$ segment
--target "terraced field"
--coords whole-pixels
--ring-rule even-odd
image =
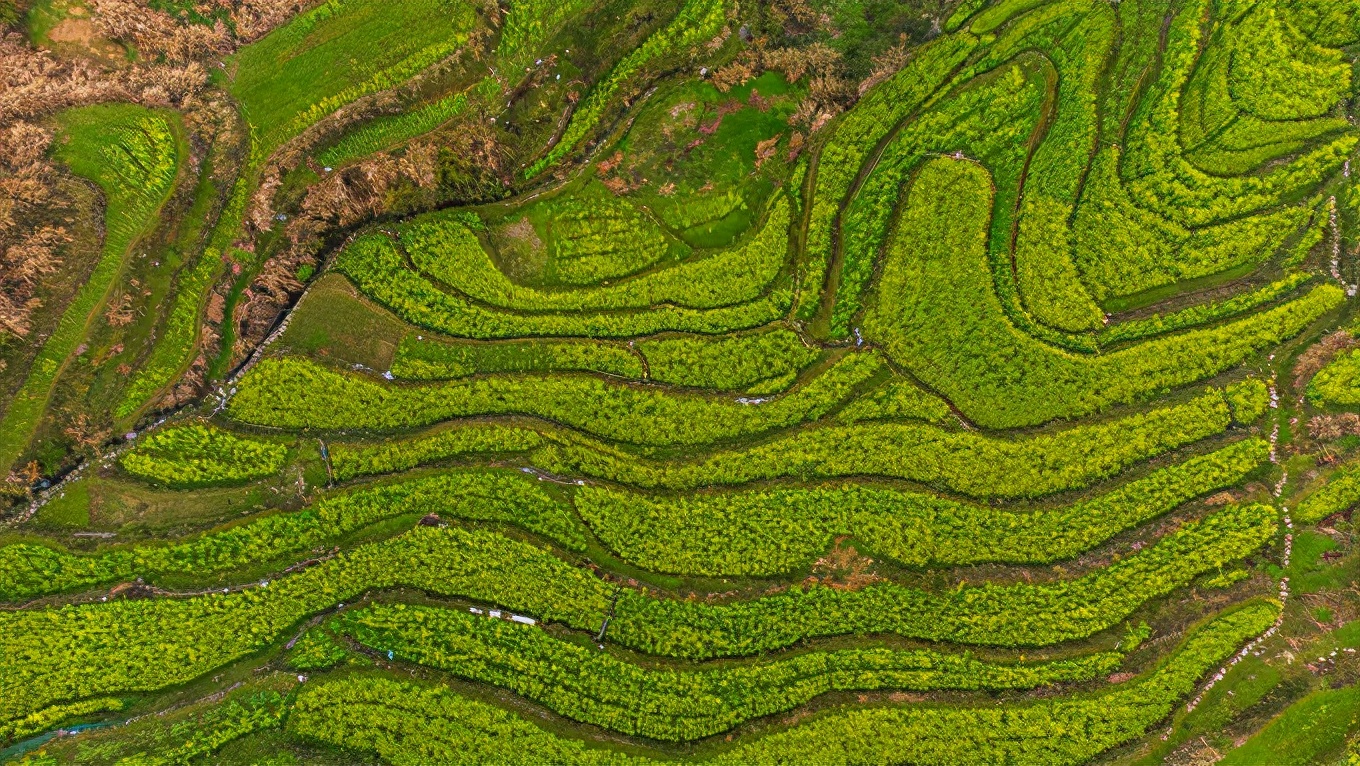
[[[1360,501],[1360,174],[1360,3],[1353,0],[988,0],[828,3],[328,0],[213,58],[204,86],[235,127],[206,136],[197,107],[91,106],[56,111],[52,160],[102,189],[105,237],[97,265],[11,385],[0,407],[0,464],[16,466],[0,553],[0,760],[24,763],[805,763],[810,764],[1353,763],[1360,758],[1360,603],[1352,510]],[[147,280],[137,323],[100,322]],[[128,263],[149,257],[170,269],[153,281]],[[180,23],[210,29],[206,9],[184,6]]]

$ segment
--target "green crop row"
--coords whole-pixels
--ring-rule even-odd
[[[1069,225],[1080,185],[1098,136],[1097,91],[1115,38],[1116,18],[1110,6],[1094,5],[1074,28],[1063,16],[1051,25],[1071,30],[1064,36],[1038,46],[1049,53],[1058,75],[1057,111],[1029,162],[1020,203],[1014,250],[1016,287],[1028,311],[1040,322],[1069,333],[1100,329],[1105,316],[1087,292],[1074,265]]]
[[[176,488],[238,483],[277,474],[287,457],[287,447],[277,443],[241,438],[231,433],[203,423],[193,423],[188,425],[174,426],[153,432],[120,458],[119,463],[128,473],[150,482]]]
[[[593,88],[573,114],[565,131],[555,146],[523,173],[526,178],[531,178],[569,153],[594,129],[614,95],[623,84],[655,59],[685,51],[718,35],[727,19],[727,7],[723,0],[686,0],[676,17],[664,28],[653,34],[612,68],[606,76]]]
[[[912,566],[949,566],[987,563],[1040,564],[1076,557],[1123,531],[1142,524],[1206,493],[1238,484],[1267,461],[1269,447],[1264,440],[1250,439],[1164,469],[1093,498],[1054,508],[1011,510],[954,501],[928,494],[862,484],[843,484],[656,496],[596,485],[581,487],[574,493],[573,504],[599,540],[625,561],[651,571],[691,575],[777,575],[805,568],[830,548],[835,537],[849,536],[862,542],[872,554]]]
[[[790,305],[791,297],[787,287],[777,287],[768,295],[752,302],[728,307],[699,310],[666,305],[638,312],[616,312],[524,314],[488,308],[439,288],[428,279],[408,269],[396,246],[387,238],[373,235],[360,238],[345,248],[336,260],[336,268],[350,278],[363,292],[410,323],[458,337],[481,339],[518,338],[532,336],[615,338],[651,334],[666,331],[719,333],[761,326],[780,318]]]
[[[864,321],[865,336],[881,341],[887,355],[953,402],[965,416],[986,427],[1015,427],[1090,414],[1114,405],[1147,399],[1170,388],[1215,375],[1296,334],[1344,300],[1344,292],[1332,285],[1319,286],[1295,301],[1222,325],[1158,339],[1092,358],[1062,352],[1016,329],[1008,322],[994,290],[986,257],[986,224],[991,208],[990,184],[985,169],[970,163],[940,158],[922,169],[913,185],[883,269],[876,300]]]
[[[442,380],[469,376],[478,373],[582,371],[635,379],[643,378],[643,366],[640,357],[621,344],[599,341],[573,339],[557,340],[529,340],[484,343],[474,342],[452,343],[406,334],[396,349],[391,371],[397,378],[412,380]]]
[[[925,766],[979,763],[1079,764],[1137,737],[1166,717],[1177,701],[1193,692],[1198,680],[1234,653],[1242,643],[1269,627],[1279,611],[1277,605],[1257,602],[1220,614],[1196,628],[1163,662],[1136,680],[1090,695],[1057,697],[1002,707],[994,704],[951,706],[908,703],[866,707],[838,707],[788,728],[726,746],[692,761],[734,764],[779,763],[851,764],[908,762]],[[438,762],[499,762],[509,753],[532,753],[540,761],[576,765],[672,763],[669,757],[624,754],[544,729],[517,713],[457,694],[451,688],[373,676],[353,676],[309,685],[301,691],[287,721],[290,733],[358,753],[373,753],[387,763],[408,766]]]
[[[472,6],[439,0],[418,0],[395,6],[375,0],[331,0],[294,17],[259,40],[241,48],[229,61],[230,91],[237,98],[257,144],[253,157],[261,158],[326,115],[363,96],[396,86],[456,51],[467,39],[478,19]]]
[[[1241,59],[1237,58],[1235,49],[1245,42],[1242,35],[1249,28],[1261,33],[1263,16],[1275,16],[1266,4],[1254,12],[1249,8],[1234,9],[1225,16],[1203,53],[1187,84],[1181,100],[1180,136],[1190,161],[1202,170],[1220,175],[1238,175],[1255,171],[1267,162],[1296,153],[1315,141],[1350,128],[1343,118],[1326,117],[1281,121],[1268,120],[1249,112],[1269,113],[1279,107],[1249,94],[1240,105],[1234,98],[1234,89],[1242,90],[1242,73],[1236,67],[1244,61],[1261,58],[1261,50],[1250,51]],[[1282,42],[1268,57],[1273,60],[1286,49]],[[1305,75],[1318,72],[1304,64]],[[1286,103],[1292,96],[1285,96],[1279,103]],[[1278,75],[1277,65],[1272,65],[1273,74]],[[1310,95],[1315,97],[1319,94],[1315,88]]]
[[[1317,405],[1328,406],[1353,406],[1360,403],[1360,351],[1351,350],[1340,353],[1313,377],[1306,390],[1309,401]]]
[[[459,423],[407,440],[386,439],[374,444],[331,444],[330,451],[332,469],[337,480],[343,481],[361,476],[393,473],[458,457],[526,453],[545,445],[545,440],[534,428],[500,423]]]
[[[506,71],[517,74],[533,61],[547,52],[541,49],[556,32],[566,24],[589,11],[591,7],[591,0],[511,0],[505,15],[495,54]]]
[[[779,327],[772,329],[729,336],[668,336],[639,341],[635,347],[647,361],[650,379],[658,382],[720,390],[742,390],[767,382],[792,381],[800,371],[811,365],[820,355],[820,348],[808,346],[794,331]]]
[[[952,412],[945,401],[910,381],[899,377],[895,377],[853,401],[837,414],[837,421],[844,423],[852,423],[867,420],[892,419],[919,420],[932,423],[944,423],[950,419]]]
[[[105,195],[105,233],[99,260],[64,311],[57,327],[42,345],[22,386],[14,393],[0,421],[0,474],[6,474],[26,448],[46,409],[58,375],[84,339],[89,326],[123,267],[124,261],[135,242],[155,225],[157,213],[171,193],[183,156],[182,141],[167,114],[128,104],[106,104],[65,110],[58,119],[69,140],[57,143],[54,156],[68,165],[72,172],[96,182]]]
[[[787,477],[808,480],[856,476],[880,476],[916,481],[979,498],[1030,498],[1085,487],[1137,463],[1226,430],[1236,418],[1223,393],[1212,390],[1192,401],[1109,422],[1088,424],[1016,440],[990,437],[971,431],[952,431],[917,423],[864,423],[808,429],[744,449],[725,450],[694,460],[666,461],[638,457],[570,432],[503,424],[474,424],[378,445],[332,446],[332,465],[338,479],[401,470],[466,454],[530,452],[533,464],[555,473],[584,475],[644,488],[683,490]],[[1247,416],[1235,416],[1244,423],[1267,406],[1263,388],[1258,385],[1233,390]]]
[[[261,586],[233,592],[174,599],[126,600],[0,612],[0,724],[7,724],[53,704],[128,691],[149,691],[183,683],[270,646],[283,631],[310,615],[373,590],[402,586],[496,604],[583,630],[596,630],[610,606],[611,590],[618,596],[609,630],[610,640],[648,653],[695,659],[748,655],[783,648],[810,637],[883,632],[932,640],[1027,647],[1081,638],[1113,626],[1140,605],[1250,553],[1274,535],[1275,510],[1261,505],[1230,507],[1202,521],[1187,524],[1148,548],[1074,580],[1003,585],[964,585],[943,595],[880,582],[856,591],[801,586],[748,601],[720,603],[667,599],[632,590],[617,591],[608,583],[542,549],[491,532],[420,527],[392,540],[367,545]]]
[[[899,650],[879,648],[818,651],[746,664],[696,669],[652,668],[621,659],[612,654],[554,638],[541,629],[437,607],[380,604],[346,614],[329,629],[349,635],[363,645],[407,661],[443,670],[473,681],[504,687],[574,720],[626,734],[666,741],[692,740],[721,733],[751,719],[786,711],[828,692],[891,689],[915,691],[1025,689],[1060,683],[1088,680],[1111,673],[1121,662],[1122,652],[1104,652],[1051,662],[999,663],[927,649]]]
[[[316,160],[325,167],[338,167],[370,155],[426,133],[462,114],[467,105],[466,93],[454,93],[416,108],[397,114],[380,116],[368,121],[319,154]]]
[[[970,431],[953,432],[915,423],[867,423],[809,429],[748,448],[724,451],[690,461],[663,462],[644,459],[580,439],[565,440],[532,454],[533,463],[556,473],[577,473],[640,487],[682,490],[788,477],[807,480],[854,476],[880,476],[924,483],[978,498],[1027,498],[1083,487],[1136,463],[1225,430],[1231,422],[1230,410],[1220,393],[1213,391],[1191,402],[1107,423],[1085,425],[1021,440],[992,438]]]
[[[93,727],[84,731],[80,737],[56,737],[14,763],[26,766],[64,762],[167,766],[190,763],[209,755],[227,743],[252,733],[279,727],[290,700],[279,691],[288,689],[288,683],[273,675],[262,682],[252,681],[222,698],[218,695],[152,715],[141,716],[109,727]]]
[[[544,290],[515,284],[493,263],[476,236],[458,217],[439,214],[418,218],[400,228],[400,243],[417,269],[474,300],[502,309],[518,311],[594,311],[640,309],[663,304],[692,309],[712,309],[757,301],[779,273],[786,259],[790,208],[784,195],[777,196],[765,225],[750,242],[607,286],[569,290]],[[637,226],[622,226],[613,236],[630,241],[637,237]],[[560,219],[553,222],[554,230],[563,224]]]
[[[1200,54],[1208,0],[1195,0],[1177,11],[1166,35],[1165,51],[1159,75],[1131,121],[1125,143],[1125,157],[1120,169],[1135,203],[1187,227],[1202,227],[1282,204],[1314,187],[1340,168],[1360,140],[1356,135],[1344,135],[1281,166],[1259,174],[1230,177],[1206,174],[1185,159],[1179,139],[1180,96]],[[1281,58],[1278,51],[1270,49],[1260,51],[1272,59]]]
[[[1293,517],[1303,523],[1314,523],[1334,514],[1348,510],[1360,502],[1360,466],[1354,460],[1341,466],[1328,476],[1326,483],[1299,502]]]
[[[1096,300],[1129,295],[1183,280],[1216,275],[1263,261],[1282,245],[1291,233],[1308,220],[1308,208],[1299,205],[1192,230],[1139,206],[1117,176],[1121,157],[1119,147],[1109,146],[1098,150],[1086,183],[1073,228],[1077,264]]]
[[[874,267],[888,237],[902,191],[923,161],[932,155],[965,150],[970,156],[987,158],[989,167],[1009,168],[1018,184],[1026,153],[1027,141],[1040,119],[1045,92],[1045,69],[1027,64],[1009,65],[969,82],[905,125],[884,149],[879,160],[845,208],[842,218],[842,266],[831,319],[833,335],[843,336],[849,333],[850,323],[862,306],[862,295],[874,273]],[[921,182],[918,177],[911,194]]]
[[[1352,93],[1352,64],[1344,59],[1341,49],[1324,47],[1312,41],[1287,21],[1287,15],[1277,10],[1275,3],[1260,3],[1233,26],[1231,43],[1232,61],[1228,81],[1234,103],[1248,113],[1267,120],[1299,120],[1323,116]]]
[[[0,724],[0,744],[6,743],[50,730],[69,720],[106,712],[122,710],[125,702],[115,697],[95,697],[74,703],[54,705],[7,724]]]
[[[641,208],[597,183],[587,183],[572,194],[561,194],[534,202],[522,209],[525,213],[517,230],[501,229],[500,246],[520,250],[540,250],[533,237],[541,234],[546,241],[547,258],[538,280],[550,284],[577,286],[596,285],[605,280],[627,277],[648,268],[685,260],[692,255],[694,249],[660,224],[650,211]],[[540,223],[533,227],[534,218]]]
[[[1166,315],[1154,314],[1146,318],[1133,320],[1113,325],[1101,332],[1099,336],[1101,345],[1107,345],[1144,338],[1206,324],[1247,312],[1263,305],[1277,300],[1313,279],[1315,275],[1305,272],[1296,272],[1250,292],[1237,295],[1223,300],[1194,305]]]
[[[830,136],[818,156],[807,235],[805,273],[801,279],[801,291],[812,299],[800,305],[799,318],[810,319],[817,308],[816,298],[821,294],[825,271],[832,259],[835,229],[842,205],[849,194],[857,176],[873,149],[899,122],[924,105],[974,49],[978,40],[965,32],[941,38],[922,47],[900,71],[870,91],[849,111],[835,122]]]
[[[612,440],[653,446],[706,444],[749,436],[817,419],[850,396],[857,387],[884,370],[881,362],[871,354],[852,354],[789,393],[765,403],[713,397],[610,382],[583,375],[495,376],[413,386],[384,385],[360,376],[336,372],[309,361],[297,359],[264,360],[242,379],[227,411],[231,417],[243,423],[284,428],[388,430],[423,426],[457,417],[519,414],[539,417]]]
[[[543,491],[538,482],[521,474],[501,470],[487,469],[444,472],[360,489],[324,498],[302,511],[261,516],[241,524],[216,529],[190,539],[172,543],[109,548],[92,555],[75,554],[47,545],[17,542],[0,548],[0,601],[14,601],[99,586],[138,577],[161,583],[167,576],[201,582],[246,569],[254,569],[323,548],[354,533],[384,521],[433,513],[461,519],[513,523],[577,551],[585,549],[585,537],[571,511]]]
[[[617,643],[652,654],[698,659],[751,654],[785,647],[810,636],[888,633],[934,641],[1003,646],[1046,645],[1090,636],[1123,620],[1139,606],[1254,552],[1274,537],[1277,511],[1266,505],[1233,506],[1203,520],[1186,524],[1148,548],[1079,578],[1041,583],[963,584],[945,594],[926,593],[891,583],[874,584],[856,592],[825,587],[797,588],[751,601],[714,603],[649,598],[628,590],[619,598],[608,634]]]
[[[133,377],[120,403],[115,410],[115,416],[122,418],[134,414],[156,394],[170,384],[183,367],[189,362],[198,343],[199,315],[203,300],[217,275],[222,264],[221,253],[209,247],[199,257],[196,263],[184,272],[174,288],[175,296],[165,325],[149,358]]]

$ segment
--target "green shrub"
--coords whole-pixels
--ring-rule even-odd
[[[1314,523],[1334,514],[1343,512],[1360,502],[1360,464],[1352,461],[1339,467],[1328,476],[1325,483],[1300,501],[1293,517],[1302,523]]]
[[[1313,377],[1306,390],[1307,398],[1314,404],[1322,406],[1352,406],[1360,403],[1360,362],[1360,352],[1353,350],[1340,353]]]

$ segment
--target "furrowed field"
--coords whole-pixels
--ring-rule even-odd
[[[1360,600],[1352,512],[1360,502],[1360,0],[768,0],[601,0],[232,2],[0,0],[23,75],[0,87],[0,195],[0,322],[0,467],[8,471],[0,546],[0,761],[22,763],[808,763],[812,764],[1355,763],[1360,757]]]

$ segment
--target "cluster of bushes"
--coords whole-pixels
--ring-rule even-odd
[[[706,759],[716,763],[814,762],[827,764],[907,761],[930,766],[964,763],[1081,763],[1139,736],[1168,715],[1176,701],[1191,693],[1200,679],[1272,623],[1279,611],[1277,605],[1257,602],[1219,615],[1199,626],[1157,668],[1135,680],[1092,695],[1054,697],[1035,702],[1009,705],[940,706],[911,703],[864,707],[837,707],[785,729],[723,747]],[[658,763],[666,759],[597,748],[537,726],[514,712],[460,695],[448,687],[373,676],[352,676],[308,685],[301,691],[288,719],[289,731],[309,739],[359,752],[373,753],[390,763],[454,762],[464,758],[479,762],[493,761],[508,752],[530,752],[550,762],[577,765]]]
[[[655,446],[707,444],[752,435],[820,418],[884,368],[873,354],[853,354],[784,396],[761,403],[610,382],[585,375],[495,376],[416,386],[385,385],[358,375],[335,372],[310,361],[298,359],[264,360],[242,379],[227,411],[240,422],[286,428],[389,430],[422,426],[457,417],[519,414],[539,417],[616,441]]]
[[[933,495],[866,484],[832,484],[809,487],[792,486],[676,495],[649,495],[601,485],[583,486],[574,493],[574,506],[602,543],[629,563],[651,571],[691,575],[775,575],[803,569],[828,550],[836,536],[849,536],[863,543],[872,554],[912,566],[945,566],[987,563],[1040,564],[1075,557],[1123,531],[1135,527],[1209,492],[1237,484],[1268,461],[1267,442],[1252,438],[1156,472],[1091,499],[1053,508],[1010,510],[950,500]]]
[[[1323,285],[1284,305],[1222,325],[1156,339],[1110,353],[1088,357],[1063,353],[1008,324],[988,275],[986,239],[991,196],[987,171],[970,163],[941,159],[924,166],[915,180],[884,267],[876,302],[863,321],[866,336],[881,340],[888,355],[952,401],[967,416],[985,427],[1017,427],[1094,413],[1113,405],[1148,399],[1170,388],[1215,375],[1298,333],[1344,300],[1344,293],[1334,285]]]
[[[647,667],[589,647],[563,641],[540,629],[437,607],[380,604],[344,614],[330,629],[351,636],[361,644],[400,659],[443,670],[469,680],[506,688],[572,719],[622,733],[666,741],[692,740],[723,732],[748,720],[788,710],[830,691],[908,690],[1008,690],[1087,680],[1111,673],[1131,647],[1049,662],[999,663],[928,649],[867,648],[809,652],[745,664],[716,667]]]
[[[244,482],[278,474],[286,459],[288,450],[284,444],[240,436],[204,423],[194,423],[157,430],[141,440],[135,448],[123,454],[118,462],[125,471],[144,480],[166,486],[180,488]]]

